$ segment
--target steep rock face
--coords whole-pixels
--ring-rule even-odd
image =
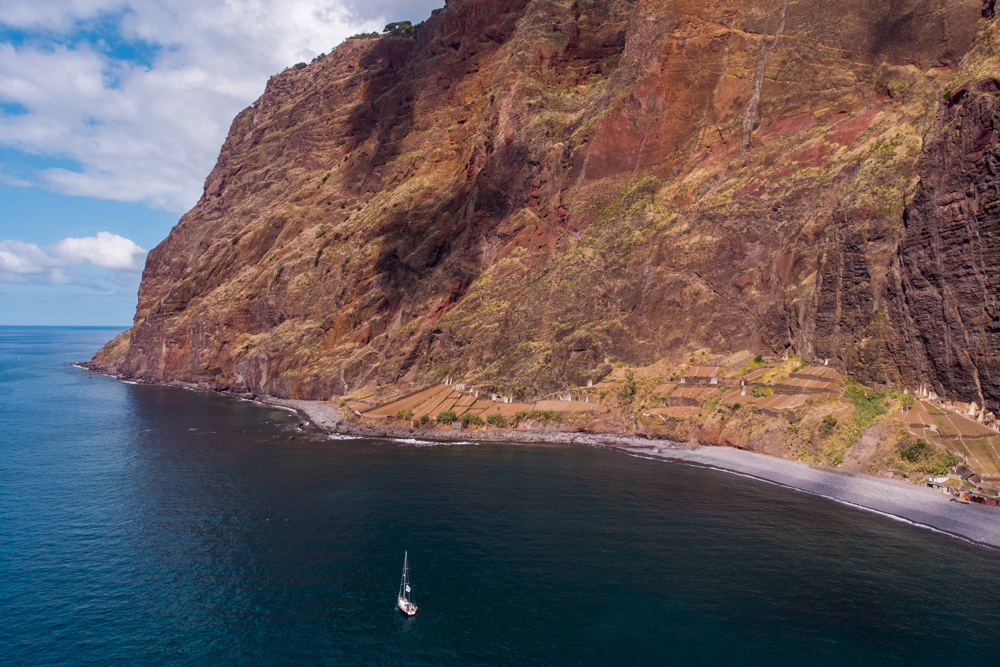
[[[997,79],[988,76],[968,81],[951,93],[938,121],[940,128],[927,139],[919,186],[904,215],[904,231],[898,248],[898,275],[893,296],[898,307],[912,379],[931,385],[936,391],[993,406],[1000,404],[1000,214],[1000,84]],[[993,59],[986,71],[995,73],[997,62]],[[990,27],[996,44],[996,26]]]
[[[105,369],[149,380],[197,380],[237,389],[319,399],[369,385],[454,377],[525,393],[602,377],[611,362],[648,363],[703,347],[788,351],[840,360],[859,376],[872,381],[929,381],[965,398],[991,367],[990,321],[973,295],[989,292],[997,261],[986,256],[972,269],[956,243],[992,244],[959,234],[971,210],[967,197],[945,216],[940,193],[976,190],[994,144],[979,139],[989,92],[944,105],[941,96],[973,41],[983,7],[978,0],[933,0],[763,3],[751,0],[641,2],[453,1],[432,16],[416,38],[349,40],[320,60],[273,76],[262,98],[236,118],[202,198],[147,260],[134,327],[99,352],[94,362]],[[938,274],[925,268],[931,255],[940,259]],[[990,211],[985,193],[974,210]]]

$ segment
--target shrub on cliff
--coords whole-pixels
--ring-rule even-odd
[[[486,422],[491,425],[498,428],[505,428],[507,425],[507,421],[504,416],[498,413],[492,413],[486,417]]]
[[[523,411],[516,413],[515,417],[519,421],[527,420],[544,422],[555,421],[560,421],[563,416],[561,413],[549,410],[533,410],[529,411]]]
[[[387,24],[383,30],[383,34],[390,34],[394,36],[407,37],[414,37],[424,24],[424,21],[414,25],[409,21],[399,21]]]
[[[765,365],[766,361],[762,355],[757,355],[746,365],[739,369],[738,375],[742,376],[755,369]]]
[[[470,413],[466,413],[462,415],[461,419],[463,426],[467,427],[474,426],[482,426],[486,423],[479,415]]]
[[[932,445],[923,440],[910,443],[903,441],[903,445],[889,461],[889,468],[904,474],[922,474],[941,475],[946,474],[948,470],[960,462],[959,458],[943,449]]]
[[[437,416],[437,421],[440,423],[453,423],[456,419],[456,414],[452,411],[449,410],[440,412]]]
[[[408,420],[412,419],[413,415],[413,411],[409,409],[404,409],[406,410],[401,410],[396,413],[396,418],[404,420]]]
[[[625,374],[625,379],[621,384],[618,391],[619,402],[624,409],[630,408],[637,392],[637,384],[634,374],[631,370],[627,370]]]
[[[877,418],[885,414],[887,410],[884,401],[886,394],[881,391],[866,388],[853,380],[848,380],[848,386],[843,395],[855,405],[855,409],[852,419],[859,429],[863,429],[875,422]]]
[[[905,447],[899,452],[899,456],[904,460],[911,463],[917,463],[928,457],[931,448],[925,440],[918,440],[917,442]]]

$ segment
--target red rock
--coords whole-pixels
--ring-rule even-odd
[[[443,368],[455,379],[524,394],[601,380],[614,360],[645,364],[709,346],[834,358],[859,378],[875,381],[921,379],[963,400],[1000,402],[992,276],[999,275],[993,227],[1000,213],[992,174],[995,82],[954,70],[975,39],[980,0],[789,2],[779,38],[780,8],[742,0],[554,3],[537,0],[452,0],[413,37],[349,40],[318,61],[273,76],[259,101],[236,116],[201,200],[148,256],[133,327],[94,357],[100,368],[152,381],[200,380],[251,393],[320,399],[377,384],[438,381]],[[907,141],[883,152],[839,150],[868,139]],[[949,108],[943,92],[952,77],[975,82]],[[999,39],[991,22],[979,33],[985,51]],[[749,111],[758,92],[758,128]]]

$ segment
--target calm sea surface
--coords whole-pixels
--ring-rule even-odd
[[[1000,553],[842,505],[724,473],[635,458],[591,447],[439,446],[360,440],[331,440],[299,431],[289,413],[214,395],[119,383],[67,365],[88,358],[115,330],[0,328],[0,665],[768,665],[995,664],[1000,653]],[[404,549],[409,551],[417,616],[407,620],[394,607]]]

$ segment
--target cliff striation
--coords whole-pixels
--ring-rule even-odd
[[[938,392],[997,408],[1000,400],[998,279],[1000,275],[996,52],[1000,43],[990,4],[979,0],[693,1],[452,0],[413,35],[348,40],[324,57],[273,76],[260,100],[237,116],[199,202],[147,258],[134,325],[95,356],[95,366],[134,378],[207,382],[220,388],[301,398],[326,398],[381,384],[438,381],[446,376],[522,395],[603,378],[617,361],[634,364],[683,359],[694,349],[750,350],[832,360],[866,382],[932,385]]]

